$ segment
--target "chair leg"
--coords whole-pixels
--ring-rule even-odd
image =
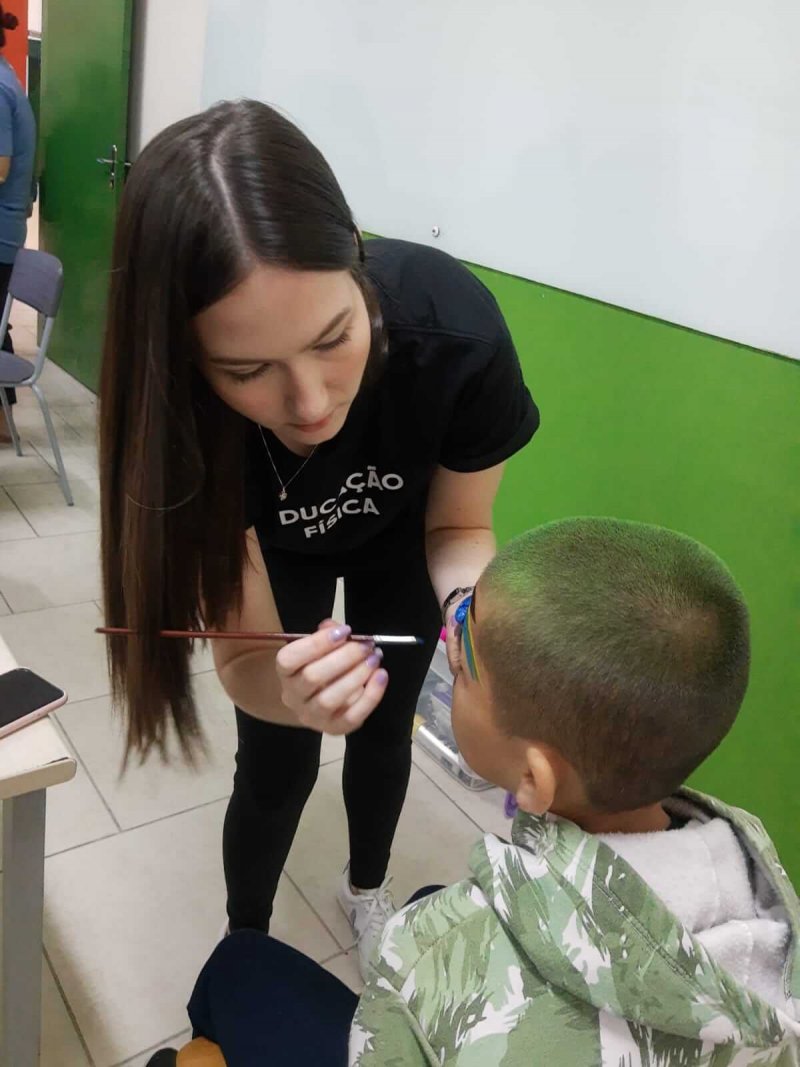
[[[58,442],[46,400],[38,384],[34,383],[31,388],[35,395],[42,411],[51,447],[55,457],[62,491],[68,505],[72,506],[74,502],[64,466]]]
[[[17,455],[21,457],[23,455],[19,435],[14,421],[13,412],[13,407],[8,401],[5,388],[0,387],[0,401],[2,404],[2,409],[11,434],[13,444]]]

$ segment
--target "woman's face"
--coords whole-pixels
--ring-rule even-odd
[[[195,324],[202,349],[201,371],[220,398],[240,414],[274,432],[286,446],[302,454],[335,436],[343,425],[351,404],[358,392],[370,350],[371,327],[363,295],[348,271],[303,271],[259,264],[234,290],[196,317]]]

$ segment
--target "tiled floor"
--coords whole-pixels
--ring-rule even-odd
[[[48,366],[42,382],[53,412],[77,506],[65,507],[37,408],[28,391],[21,391],[16,417],[25,441],[23,460],[0,446],[0,631],[19,661],[64,686],[71,701],[56,717],[79,762],[76,780],[49,792],[47,832],[43,1067],[143,1067],[152,1049],[187,1039],[185,1004],[198,971],[213,946],[224,916],[221,828],[232,771],[235,736],[232,710],[205,655],[195,661],[195,687],[212,756],[199,772],[154,760],[119,777],[122,749],[119,723],[111,713],[103,644],[92,632],[99,619],[98,527],[94,397],[55,366]],[[340,790],[342,741],[325,739],[321,775],[304,816],[279,892],[273,933],[307,952],[355,988],[358,984],[348,928],[334,901],[334,889],[345,858],[346,826]],[[398,900],[423,883],[453,881],[465,872],[468,854],[481,829],[507,832],[500,793],[470,794],[418,751],[410,791],[396,843],[392,867]],[[18,319],[13,336],[20,350],[34,346],[33,322]]]

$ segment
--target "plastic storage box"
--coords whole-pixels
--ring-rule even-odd
[[[439,763],[466,788],[475,792],[492,788],[491,784],[478,776],[464,763],[457,748],[453,734],[451,718],[452,696],[452,677],[447,659],[445,644],[439,640],[429,670],[420,693],[416,711],[414,736],[416,743]]]

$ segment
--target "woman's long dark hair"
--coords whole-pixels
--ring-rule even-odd
[[[363,270],[363,245],[344,195],[322,155],[295,126],[269,106],[253,101],[226,102],[168,128],[151,142],[131,169],[116,230],[108,319],[100,387],[100,462],[104,603],[107,625],[132,627],[138,635],[133,639],[110,638],[108,648],[113,695],[127,714],[127,750],[144,756],[155,746],[165,757],[171,722],[188,759],[202,739],[191,691],[188,641],[158,639],[159,629],[219,628],[241,603],[245,545],[243,486],[245,421],[219,399],[196,368],[199,349],[193,318],[232,290],[256,263],[316,270],[350,270],[364,294],[373,326],[373,350],[381,334],[380,312]]]

